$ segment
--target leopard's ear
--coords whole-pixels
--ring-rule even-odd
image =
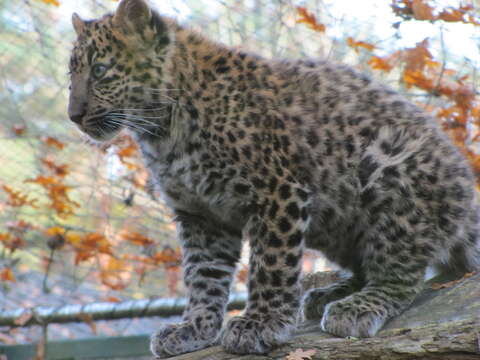
[[[77,35],[78,36],[82,34],[84,32],[85,28],[85,22],[81,19],[79,15],[75,13],[73,13],[72,16],[72,24]]]
[[[114,15],[113,21],[118,30],[122,31],[126,35],[133,35],[136,33],[142,34],[148,26],[152,16],[152,12],[147,3],[143,0],[122,0],[119,5]]]

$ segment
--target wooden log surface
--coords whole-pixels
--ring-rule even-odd
[[[298,349],[316,351],[310,359],[335,360],[403,360],[411,359],[446,360],[480,360],[480,273],[467,275],[463,278],[454,281],[444,278],[427,282],[425,288],[410,307],[403,313],[389,322],[375,337],[364,339],[347,339],[334,337],[319,331],[318,322],[302,323],[297,333],[288,343],[263,356],[253,355],[237,355],[225,353],[220,346],[213,347],[199,351],[170,358],[174,360],[285,360],[289,354]],[[320,274],[304,281],[304,288],[321,286],[335,278],[336,273]]]

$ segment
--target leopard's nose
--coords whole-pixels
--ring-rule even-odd
[[[84,112],[80,114],[74,114],[70,115],[70,119],[75,123],[80,125],[85,114],[85,112]]]

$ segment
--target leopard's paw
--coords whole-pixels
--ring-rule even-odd
[[[307,291],[302,300],[302,306],[301,319],[302,321],[306,320],[321,319],[324,313],[326,305],[330,303],[344,298],[361,289],[363,283],[356,278],[351,277],[351,278],[344,279],[325,287],[311,289]]]
[[[316,288],[308,291],[303,298],[302,302],[301,321],[316,319],[321,319],[324,312],[324,309],[327,304],[332,301],[330,296],[328,290],[321,288]]]
[[[195,351],[214,345],[218,343],[218,335],[210,333],[211,334],[203,334],[198,331],[191,322],[184,322],[183,323],[166,325],[151,336],[151,340],[150,347],[151,351],[157,359],[164,359],[181,354]]]
[[[361,338],[374,336],[387,320],[384,310],[380,307],[376,308],[355,300],[354,295],[341,300],[335,301],[326,305],[321,322],[321,326],[322,330],[331,334],[343,337],[359,337]]]
[[[295,327],[293,321],[287,320],[282,321],[282,319],[257,320],[250,318],[248,315],[231,318],[223,333],[221,343],[227,352],[239,354],[264,354],[270,351],[273,347],[287,341]]]

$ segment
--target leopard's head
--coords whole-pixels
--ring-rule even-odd
[[[79,128],[93,139],[103,141],[113,138],[122,128],[128,127],[134,130],[146,129],[152,125],[153,120],[157,119],[164,103],[159,95],[162,87],[164,65],[173,41],[172,21],[162,17],[150,8],[144,0],[122,0],[114,14],[109,14],[97,20],[84,21],[77,14],[73,14],[72,21],[77,37],[70,59],[70,69],[71,83],[68,113],[70,118]]]

